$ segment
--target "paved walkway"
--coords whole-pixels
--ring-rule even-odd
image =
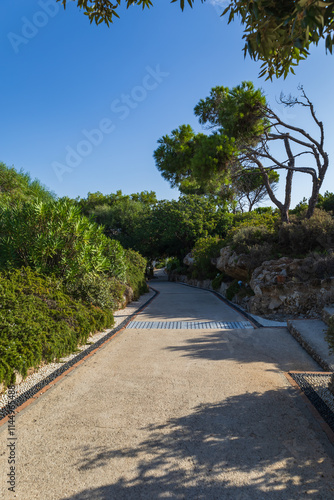
[[[288,383],[283,372],[290,370],[319,370],[317,365],[284,328],[262,328],[258,329],[213,330],[171,329],[127,329],[18,415],[16,421],[17,479],[16,496],[8,492],[4,473],[8,470],[8,433],[5,425],[0,432],[1,497],[7,498],[52,500],[139,499],[252,499],[257,500],[334,499],[334,455],[332,446],[300,396]],[[246,320],[209,292],[166,282],[151,282],[162,293],[136,318],[140,321],[242,321]]]

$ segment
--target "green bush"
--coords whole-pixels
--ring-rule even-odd
[[[126,278],[127,283],[132,289],[134,293],[134,298],[137,299],[142,294],[147,292],[148,288],[147,284],[145,280],[145,274],[147,262],[145,258],[141,256],[138,252],[130,249],[126,249],[125,253],[127,265]]]
[[[220,273],[213,279],[212,283],[212,287],[214,290],[218,290],[223,282],[228,282],[232,279],[223,272],[221,273]]]
[[[104,275],[95,274],[91,273],[87,273],[66,285],[66,291],[73,297],[77,299],[81,299],[86,302],[103,309],[108,309],[115,311],[123,301],[123,296],[127,286],[118,280]]]
[[[195,271],[197,279],[213,279],[217,274],[217,268],[212,264],[211,259],[219,257],[221,249],[223,245],[223,241],[217,237],[210,236],[205,238],[199,238],[196,242],[194,247],[192,251],[193,259],[194,257],[193,274]]]
[[[74,297],[82,299],[100,307],[110,307],[114,310],[125,288],[114,280],[126,284],[129,263],[127,255],[119,242],[106,237],[103,233],[103,228],[80,214],[80,208],[67,199],[57,201],[41,202],[28,202],[16,207],[0,207],[0,268],[5,269],[12,269],[27,266],[45,275],[54,275],[62,279],[66,285],[68,290]]]
[[[76,350],[77,346],[86,342],[90,333],[103,330],[113,325],[113,316],[111,310],[104,310],[71,298],[64,290],[61,280],[50,277],[44,277],[28,268],[24,268],[0,273],[0,293],[1,297],[0,320],[0,381],[9,384],[15,381],[15,370],[25,377],[29,368],[36,367],[43,361],[50,362],[58,359]]]
[[[15,207],[0,209],[0,267],[5,268],[17,268],[23,266],[28,266],[43,274],[53,274],[66,280],[70,281],[86,273],[93,272],[97,273],[108,272],[110,265],[109,260],[105,254],[109,240],[104,236],[102,228],[81,215],[79,208],[67,200],[61,200],[54,202],[31,202]]]
[[[239,253],[249,253],[251,249],[255,246],[263,245],[265,243],[274,243],[275,235],[273,231],[268,229],[268,227],[263,225],[254,226],[250,226],[240,225],[235,228],[229,235],[231,243],[232,248],[236,250]]]
[[[254,296],[254,293],[252,289],[246,283],[242,282],[241,283],[237,280],[234,280],[226,291],[226,299],[231,300],[237,295],[239,299],[242,299],[247,296]]]
[[[266,227],[270,231],[274,231],[275,228],[279,219],[279,214],[275,211],[273,211],[267,207],[260,209],[255,209],[254,211],[242,213],[238,213],[234,215],[233,226],[236,228],[246,226],[257,227],[255,226]]]
[[[233,281],[226,291],[226,298],[231,301],[236,294],[240,291],[240,287],[238,283],[238,280],[233,280]]]
[[[16,206],[22,202],[37,199],[41,201],[48,201],[53,200],[56,198],[55,194],[49,191],[46,187],[42,186],[38,180],[32,181],[28,173],[25,173],[21,170],[20,172],[16,171],[14,167],[7,167],[4,163],[0,162],[0,206],[10,205],[8,206]]]
[[[313,216],[309,219],[303,218],[293,218],[289,224],[283,223],[280,227],[278,233],[278,244],[282,253],[297,256],[303,256],[312,251],[317,250],[323,251],[334,247],[334,220],[331,214],[320,209],[316,209]]]
[[[168,274],[177,269],[181,266],[180,262],[178,258],[168,258],[167,260],[166,269]]]

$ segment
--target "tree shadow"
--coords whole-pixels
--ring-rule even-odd
[[[334,497],[333,477],[334,469],[333,449],[319,438],[320,428],[300,411],[294,400],[295,396],[281,389],[258,393],[248,393],[230,397],[220,403],[199,405],[188,415],[171,419],[164,424],[147,426],[141,430],[148,436],[136,446],[126,448],[119,446],[80,446],[76,451],[79,458],[75,468],[88,477],[95,472],[102,483],[104,477],[114,479],[111,484],[84,490],[62,500],[121,499],[161,499],[166,498],[187,499],[262,499],[277,500],[310,498],[328,500]]]
[[[166,351],[177,352],[183,356],[195,359],[206,359],[211,361],[232,360],[244,364],[259,362],[268,363],[273,365],[273,371],[281,370],[287,372],[291,370],[308,370],[317,371],[321,370],[320,366],[316,363],[292,336],[288,331],[286,327],[274,328],[269,328],[249,329],[219,330],[200,332],[193,332],[193,336],[187,339],[182,343],[165,347]]]

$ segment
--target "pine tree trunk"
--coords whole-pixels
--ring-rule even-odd
[[[313,214],[317,203],[321,184],[319,183],[317,178],[317,180],[313,180],[313,185],[312,192],[311,196],[309,200],[308,207],[306,215],[306,218],[310,218]]]

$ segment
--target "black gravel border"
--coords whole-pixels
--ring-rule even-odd
[[[0,422],[8,415],[13,413],[13,411],[35,395],[37,393],[55,379],[69,369],[73,365],[87,356],[91,352],[100,346],[116,333],[124,328],[131,320],[135,316],[152,302],[160,292],[156,291],[151,286],[150,288],[155,294],[149,299],[131,315],[130,315],[121,323],[115,328],[110,331],[104,336],[93,344],[83,350],[77,355],[57,369],[45,378],[38,382],[28,390],[21,394],[16,398],[12,400],[0,410]]]
[[[310,383],[305,380],[305,376],[310,375],[310,373],[297,373],[289,372],[289,374],[298,385],[303,392],[321,416],[331,429],[334,433],[334,414],[332,410],[316,392],[310,384]],[[312,372],[312,377],[321,377],[328,376],[325,374],[313,374]],[[328,374],[329,380],[332,374]]]

